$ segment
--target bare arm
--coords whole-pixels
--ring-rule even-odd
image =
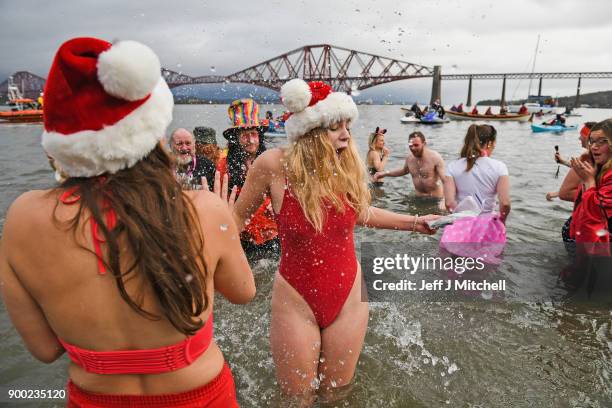
[[[443,180],[443,187],[445,202],[446,207],[448,211],[452,212],[457,205],[456,198],[456,187],[453,176],[446,175]]]
[[[257,209],[263,204],[265,197],[269,192],[272,179],[278,176],[276,169],[279,165],[282,154],[278,149],[274,149],[265,152],[256,159],[249,170],[245,183],[234,206],[233,213],[234,219],[239,231],[243,230],[245,225],[245,221],[250,219]]]
[[[505,223],[505,221],[510,212],[511,208],[510,193],[510,184],[508,175],[504,175],[499,178],[497,185],[497,192],[499,200],[499,208],[501,220]]]
[[[566,175],[559,190],[558,196],[561,200],[573,202],[581,183],[581,179],[572,168]]]
[[[0,250],[0,292],[11,321],[31,354],[37,359],[46,363],[51,363],[60,357],[65,351],[48,322],[43,311],[36,300],[23,285],[19,279],[18,272],[11,266],[9,254],[14,253],[18,250],[16,243],[19,232],[19,227],[24,216],[19,209],[19,198],[10,208],[6,219]]]
[[[383,153],[383,157],[382,161],[379,155],[376,151],[370,150],[368,154],[371,160],[371,162],[373,166],[376,170],[378,172],[382,172],[384,169],[388,161],[388,155]]]
[[[376,181],[382,178],[387,177],[398,177],[403,176],[409,173],[408,158],[407,158],[403,167],[401,168],[389,171],[381,172],[377,172],[373,177],[374,181]]]
[[[436,231],[431,229],[427,226],[426,221],[437,219],[440,216],[434,215],[427,215],[422,217],[395,213],[390,211],[373,207],[369,207],[366,213],[361,215],[357,220],[357,224],[363,226],[371,228],[386,229],[403,230],[410,231],[414,230],[423,233],[432,234]]]
[[[229,210],[220,197],[210,192],[197,192],[196,204],[203,231],[207,253],[216,261],[214,272],[214,288],[231,302],[237,304],[249,303],[255,295],[255,284],[251,269],[240,244],[239,233]],[[207,258],[207,266],[213,263]]]

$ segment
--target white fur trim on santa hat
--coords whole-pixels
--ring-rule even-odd
[[[172,119],[173,97],[166,83],[162,78],[158,78],[158,83],[148,100],[121,120],[113,125],[105,127],[99,131],[87,130],[67,135],[56,132],[44,132],[42,138],[42,145],[45,151],[56,160],[64,173],[71,177],[91,177],[107,173],[114,173],[122,169],[131,167],[154,149],[157,144],[164,136],[166,130]]]
[[[149,94],[155,87],[160,77],[161,67],[159,59],[153,51],[145,45],[134,41],[122,41],[113,45],[106,51],[101,53],[98,58],[97,69],[98,78],[106,92],[115,97],[130,101],[140,100]]]
[[[289,81],[282,86],[280,91],[282,103],[292,112],[300,112],[307,108],[312,97],[309,85],[301,79],[296,78]]]
[[[289,141],[295,141],[301,136],[313,129],[319,127],[328,127],[333,124],[343,120],[347,120],[353,123],[358,119],[358,110],[353,100],[349,95],[339,92],[333,92],[324,99],[300,112],[292,114],[285,124],[285,128]]]

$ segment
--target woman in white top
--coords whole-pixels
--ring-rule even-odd
[[[445,184],[445,201],[448,210],[452,212],[460,201],[468,196],[472,197],[480,206],[483,212],[491,212],[495,208],[496,196],[499,200],[499,209],[500,219],[504,223],[510,211],[509,178],[506,165],[502,162],[491,157],[496,145],[496,131],[494,127],[489,125],[471,125],[468,129],[461,152],[461,158],[450,163],[447,167],[447,173],[450,183]]]
[[[509,179],[507,167],[504,163],[490,157],[496,145],[496,129],[489,125],[471,125],[468,129],[461,152],[461,158],[447,165],[447,177],[449,182],[444,184],[445,201],[448,210],[453,212],[461,201],[470,197],[480,206],[480,215],[460,219],[445,228],[441,241],[441,246],[457,256],[486,256],[485,260],[496,264],[506,241],[505,221],[510,211]],[[494,212],[496,205],[496,197],[499,201],[499,214]]]

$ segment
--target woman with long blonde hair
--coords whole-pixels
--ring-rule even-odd
[[[370,176],[374,176],[378,172],[384,172],[390,153],[389,149],[385,145],[385,135],[388,130],[376,127],[375,131],[370,135],[369,142],[369,150],[367,154],[366,160],[368,172]],[[374,185],[382,185],[383,181],[376,181]]]
[[[278,381],[283,391],[307,404],[314,400],[318,388],[324,395],[334,388],[349,384],[353,377],[363,343],[368,321],[368,303],[361,300],[361,271],[356,259],[353,237],[355,224],[377,228],[412,230],[429,234],[434,233],[425,222],[437,217],[402,215],[371,207],[365,167],[357,151],[350,129],[357,117],[357,107],[347,94],[332,91],[330,86],[321,82],[308,83],[295,78],[281,88],[281,97],[286,107],[293,112],[285,125],[290,144],[287,148],[268,150],[257,159],[250,170],[240,196],[234,207],[234,216],[240,229],[261,204],[265,194],[270,195],[281,241],[281,259],[272,294],[271,347]]]

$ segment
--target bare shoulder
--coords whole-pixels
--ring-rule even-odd
[[[255,161],[254,166],[260,171],[271,173],[274,175],[277,175],[282,173],[285,156],[285,150],[280,148],[273,148],[266,151],[259,156]]]
[[[52,224],[52,219],[51,215],[55,207],[57,200],[56,194],[51,190],[33,190],[22,194],[14,201],[8,209],[2,232],[3,242],[8,247],[20,247],[32,245],[32,237],[45,233]]]
[[[430,156],[431,158],[435,163],[444,162],[442,157],[437,151],[433,150],[430,149],[429,151],[431,156]]]
[[[209,191],[197,190],[199,191],[189,191],[185,193],[193,204],[201,221],[205,221],[209,219],[230,219],[231,215],[227,206],[219,196]]]
[[[52,190],[34,190],[23,193],[19,196],[15,200],[10,206],[7,212],[5,226],[12,222],[16,222],[20,223],[22,227],[32,222],[38,222],[48,214],[48,209],[53,208],[57,199],[57,194]]]

